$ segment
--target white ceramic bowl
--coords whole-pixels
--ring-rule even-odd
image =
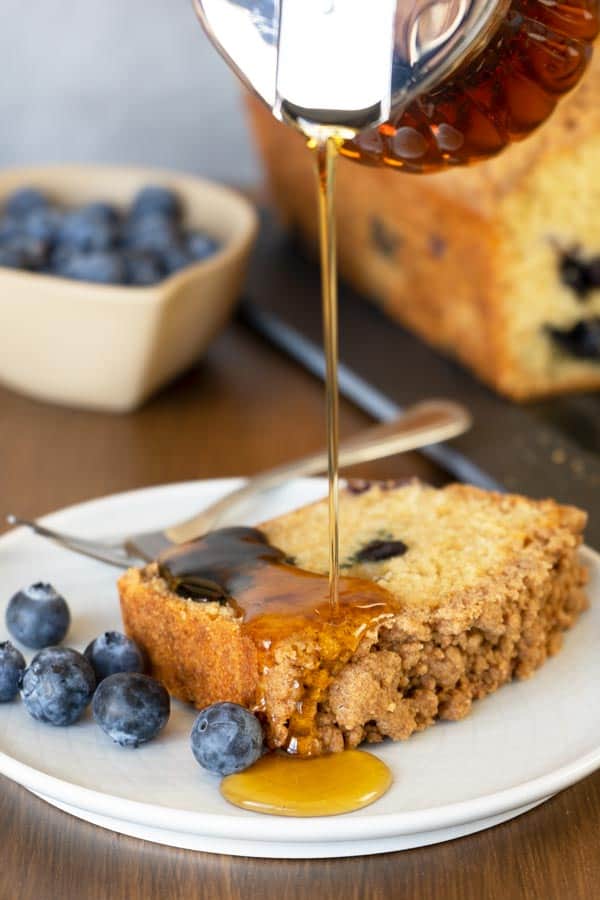
[[[198,360],[232,312],[241,287],[248,255],[257,231],[257,216],[251,204],[233,190],[200,178],[155,169],[66,165],[0,171],[0,202],[17,187],[32,185],[44,191],[52,200],[70,207],[104,199],[124,208],[143,184],[160,184],[173,188],[181,197],[185,226],[208,232],[220,242],[222,248],[205,261],[194,264],[151,287],[109,286],[69,280],[53,276],[0,268],[0,382],[31,396],[66,405],[125,412],[139,406],[153,391]]]

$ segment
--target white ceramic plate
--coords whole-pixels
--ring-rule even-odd
[[[360,855],[419,846],[467,834],[516,816],[600,767],[600,721],[597,686],[600,682],[600,556],[587,549],[582,552],[590,566],[592,607],[566,637],[564,649],[529,681],[510,684],[475,706],[469,718],[457,723],[441,723],[401,744],[386,743],[375,751],[394,771],[394,785],[382,799],[361,811],[337,817],[305,819],[271,817],[240,811],[220,798],[217,778],[197,767],[187,743],[195,711],[175,701],[169,725],[157,740],[134,751],[114,746],[87,715],[79,724],[65,729],[41,725],[28,717],[20,702],[0,705],[0,771],[57,807],[105,828],[165,844],[220,853],[266,857],[318,857]],[[5,601],[19,588],[36,580],[50,580],[68,599],[74,617],[67,643],[81,649],[100,631],[121,626],[115,584],[117,570],[71,554],[19,529],[0,538],[0,592]],[[215,480],[154,488],[100,499],[55,513],[44,520],[48,525],[92,537],[161,526],[189,515],[237,484],[238,480]],[[322,480],[299,481],[259,502],[245,519],[249,522],[263,520],[323,494]],[[7,638],[1,623],[0,640]]]

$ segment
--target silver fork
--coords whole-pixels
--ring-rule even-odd
[[[27,526],[40,536],[47,538],[68,549],[121,568],[127,568],[154,559],[166,547],[192,540],[219,526],[232,523],[241,506],[247,501],[292,479],[321,473],[327,469],[327,453],[318,452],[297,460],[285,463],[253,477],[193,517],[160,530],[133,534],[115,541],[97,541],[66,534],[11,514],[7,518],[9,524]],[[392,421],[370,427],[340,443],[339,463],[342,468],[416,449],[458,436],[468,430],[471,424],[470,413],[461,405],[449,400],[432,400],[416,404]]]

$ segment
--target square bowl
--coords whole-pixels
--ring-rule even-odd
[[[181,200],[184,227],[205,231],[219,242],[220,248],[207,259],[184,268],[155,285],[145,287],[98,284],[0,267],[0,333],[3,337],[0,358],[0,382],[32,397],[65,405],[125,413],[139,406],[157,389],[198,360],[232,313],[244,278],[247,260],[258,228],[258,217],[251,203],[232,189],[201,178],[156,169],[89,165],[60,165],[12,169],[0,172],[0,208],[8,195],[19,187],[32,186],[44,192],[50,200],[67,208],[103,199],[125,210],[140,187],[153,183],[174,189]]]

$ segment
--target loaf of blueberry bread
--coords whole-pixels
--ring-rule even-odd
[[[399,321],[438,348],[455,357],[495,389],[518,400],[567,391],[600,389],[600,56],[597,52],[580,88],[561,103],[551,120],[528,140],[481,164],[422,177],[359,165],[343,159],[339,161],[337,207],[340,270],[343,277]],[[250,117],[275,201],[290,226],[301,233],[312,248],[316,243],[317,226],[312,164],[301,137],[275,120],[257,101],[249,100]]]
[[[358,601],[371,593],[380,612],[348,631],[348,609],[322,624],[289,608],[284,629],[277,596],[261,597],[261,614],[250,629],[239,597],[214,594],[215,567],[205,572],[208,594],[174,580],[160,561],[124,574],[118,583],[125,630],[147,651],[154,673],[174,695],[201,708],[215,701],[232,700],[259,713],[269,745],[308,755],[389,739],[402,740],[442,718],[456,720],[468,715],[472,704],[514,677],[527,678],[561,646],[563,633],[586,607],[586,570],[577,552],[587,516],[576,508],[454,485],[438,490],[413,481],[405,485],[352,484],[342,492],[340,506],[342,573]],[[261,554],[306,580],[327,571],[327,504],[323,500],[263,524],[260,531],[232,529],[250,550],[262,541]],[[239,583],[242,594],[251,578],[247,572]],[[325,600],[327,580],[321,589]]]

